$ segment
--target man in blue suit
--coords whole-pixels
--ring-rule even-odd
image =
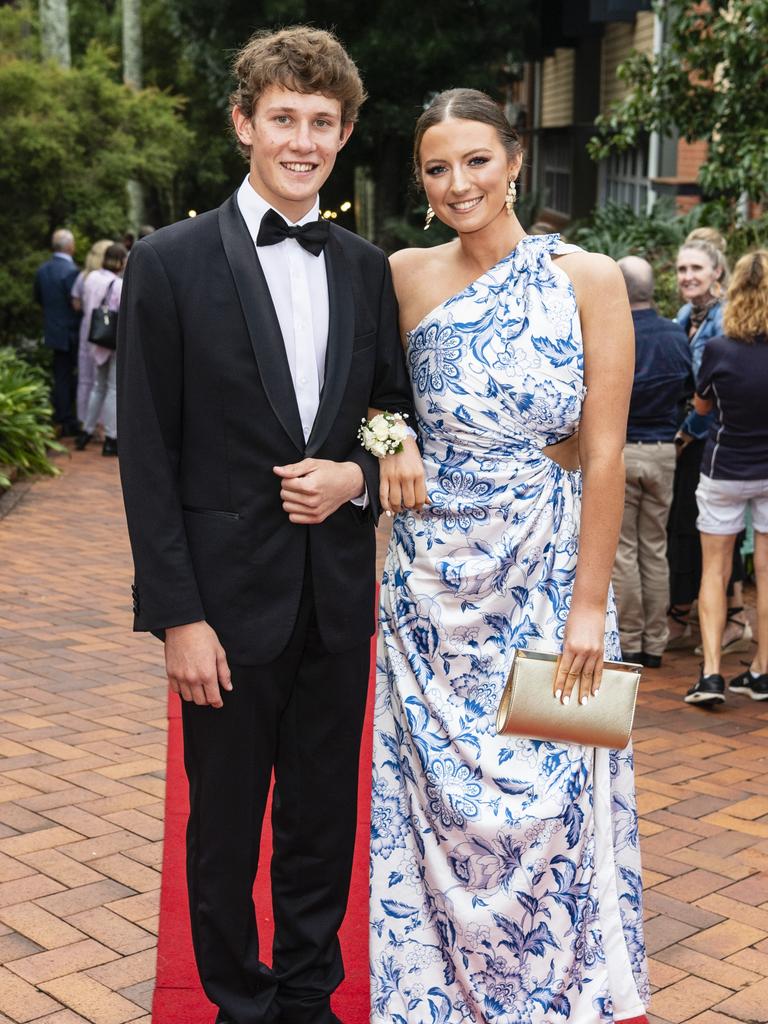
[[[74,247],[74,238],[71,232],[65,229],[57,229],[52,236],[52,256],[36,270],[34,285],[34,295],[37,302],[42,306],[44,322],[44,344],[54,351],[54,373],[53,394],[54,422],[60,426],[62,436],[75,436],[79,430],[74,407],[77,359],[79,314],[74,311],[71,301],[71,290],[79,271],[73,259]]]

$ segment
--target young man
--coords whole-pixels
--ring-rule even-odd
[[[378,462],[360,447],[355,434],[369,407],[409,413],[411,403],[387,261],[380,251],[353,234],[318,220],[318,193],[350,135],[364,93],[356,68],[337,40],[327,32],[301,27],[253,37],[236,58],[232,117],[237,137],[249,158],[250,174],[220,209],[158,231],[134,246],[125,278],[119,340],[119,422],[121,473],[136,571],[134,594],[135,628],[163,634],[169,686],[183,698],[185,762],[191,788],[187,865],[192,927],[198,967],[207,995],[220,1008],[217,1020],[240,1024],[331,1024],[330,995],[344,977],[337,934],[346,906],[356,818],[357,766],[374,620],[374,526],[378,513]],[[274,768],[272,887],[275,925],[272,971],[261,962],[252,896],[266,796]]]

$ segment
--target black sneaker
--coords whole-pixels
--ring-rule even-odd
[[[725,683],[723,676],[719,674],[706,675],[702,674],[697,682],[687,693],[684,698],[685,703],[698,704],[710,704],[721,703],[725,701],[724,691]]]
[[[662,661],[662,656],[650,654],[644,652],[641,657],[641,662],[646,668],[657,669],[661,667]]]
[[[759,675],[755,678],[749,669],[748,669],[729,682],[728,688],[731,692],[747,694],[754,700],[768,700],[768,673]]]

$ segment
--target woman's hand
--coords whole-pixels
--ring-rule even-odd
[[[382,509],[389,515],[400,512],[404,508],[415,508],[420,510],[428,501],[423,463],[415,438],[408,436],[403,442],[403,450],[397,454],[386,456],[379,460],[380,470],[380,501]]]
[[[599,690],[603,672],[606,609],[582,610],[572,607],[566,623],[564,648],[559,660],[553,690],[555,698],[565,704],[569,702],[578,683],[577,696],[581,704],[585,704],[590,695],[595,696]]]

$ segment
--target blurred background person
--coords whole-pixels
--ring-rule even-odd
[[[623,659],[658,669],[668,639],[669,571],[667,556],[667,523],[672,497],[675,468],[675,437],[686,400],[693,390],[691,353],[685,331],[677,324],[660,316],[653,307],[654,279],[651,264],[635,255],[617,261],[626,283],[635,332],[635,367],[624,453],[626,479],[625,502],[620,537],[612,576],[618,609],[620,635]]]
[[[92,438],[97,424],[102,421],[104,428],[102,455],[109,456],[117,455],[116,392],[116,350],[106,348],[87,342],[92,351],[95,365],[95,375],[82,432],[76,443],[76,449],[83,451]],[[84,293],[84,305],[94,309],[107,301],[108,308],[115,311],[119,309],[122,286],[122,274],[128,254],[126,249],[121,243],[113,243],[105,251],[102,270],[93,271],[86,282]]]
[[[75,241],[71,230],[58,229],[53,233],[51,242],[52,256],[37,269],[34,280],[34,298],[42,306],[44,326],[44,345],[53,350],[53,401],[54,421],[62,436],[75,436],[79,430],[75,407],[75,375],[77,360],[78,330],[80,315],[73,307],[70,300],[71,291],[79,271],[74,260]]]
[[[705,445],[697,496],[702,552],[702,577],[698,603],[704,660],[701,676],[685,697],[687,703],[708,704],[724,702],[725,683],[720,671],[721,643],[727,615],[726,588],[731,574],[734,545],[745,524],[745,510],[749,505],[754,528],[754,560],[757,589],[757,651],[748,669],[730,681],[729,690],[760,700],[768,700],[768,417],[765,410],[768,380],[768,251],[760,250],[742,257],[736,264],[724,313],[724,336],[709,341],[703,353],[694,402],[698,414],[714,413]]]
[[[77,276],[71,291],[71,300],[74,310],[81,315],[79,334],[77,374],[77,395],[76,399],[77,417],[80,423],[85,423],[88,403],[95,375],[95,366],[92,349],[87,343],[88,334],[93,306],[84,305],[85,282],[91,273],[102,268],[104,254],[113,241],[109,239],[102,239],[92,245],[86,257],[84,267]]]
[[[670,573],[669,639],[667,649],[691,647],[695,642],[690,621],[691,607],[697,596],[701,578],[701,547],[695,523],[698,512],[695,496],[705,441],[713,416],[701,416],[692,409],[686,417],[675,439],[677,450],[673,498],[668,525],[668,554]],[[678,252],[677,263],[678,286],[684,303],[675,318],[688,336],[695,380],[701,364],[702,354],[709,340],[722,334],[723,303],[728,276],[724,239],[713,228],[699,228],[690,234]],[[752,632],[744,617],[740,584],[732,593],[729,605],[729,622],[722,637],[725,653],[748,649]],[[734,556],[737,579],[744,577],[739,555],[736,551]]]

